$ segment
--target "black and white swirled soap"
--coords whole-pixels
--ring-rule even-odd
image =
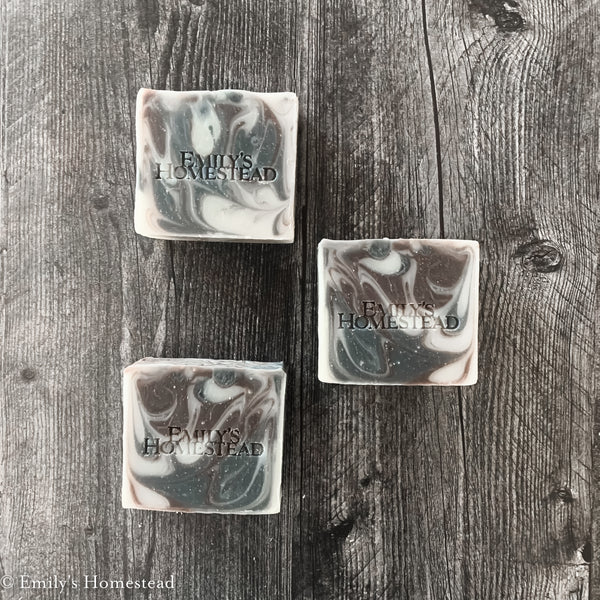
[[[319,287],[318,319],[319,323],[319,379],[326,383],[397,385],[471,385],[477,382],[477,352],[479,245],[476,241],[409,239],[370,239],[351,241],[321,240],[318,253]]]
[[[290,92],[272,93],[258,93],[235,90],[207,91],[166,91],[140,89],[137,99],[137,171],[134,221],[137,233],[151,238],[191,240],[284,243],[294,242],[294,197],[297,135],[298,103],[296,95]]]
[[[268,363],[195,359],[161,359],[145,358],[124,369],[123,388],[124,410],[124,451],[122,501],[125,508],[189,512],[247,514],[267,514],[279,512],[283,434],[283,417],[286,376],[281,363]]]

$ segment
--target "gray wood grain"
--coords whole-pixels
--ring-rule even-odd
[[[569,599],[600,598],[600,581],[595,570],[589,594],[592,529],[592,441],[597,380],[594,350],[597,306],[598,214],[598,2],[586,0],[571,6],[553,0],[524,2],[408,0],[397,6],[383,1],[263,0],[229,3],[206,0],[0,1],[0,44],[2,48],[0,254],[3,288],[0,448],[0,575],[35,577],[176,578],[176,592],[123,591],[109,597],[205,599]],[[125,511],[120,508],[121,368],[143,356],[190,356],[285,361],[289,374],[281,515],[266,517],[183,515]],[[297,241],[291,246],[162,242],[142,238],[133,233],[134,96],[141,86],[171,89],[295,90],[301,106],[297,179]],[[316,381],[316,246],[321,237],[463,237],[481,241],[480,381],[474,388],[386,388],[325,385]],[[105,590],[45,590],[43,598],[108,598]],[[34,598],[32,590],[0,590],[5,598]]]

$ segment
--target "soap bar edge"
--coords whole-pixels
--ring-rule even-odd
[[[395,238],[384,237],[378,238],[340,239],[322,238],[318,244],[317,253],[317,275],[318,297],[317,301],[318,323],[318,380],[323,383],[337,385],[342,385],[406,387],[468,387],[476,384],[479,378],[478,369],[479,338],[478,334],[479,324],[479,285],[480,263],[480,244],[477,240],[453,238]],[[367,381],[339,381],[334,375],[329,364],[329,341],[324,334],[328,326],[326,293],[327,287],[324,283],[324,252],[326,246],[333,247],[337,245],[341,247],[352,242],[362,242],[367,243],[376,242],[380,240],[421,242],[441,246],[450,243],[470,247],[474,254],[473,276],[470,283],[470,294],[475,307],[472,316],[474,323],[474,343],[475,349],[469,367],[468,373],[460,384],[454,383],[404,383],[394,382],[378,383]]]
[[[143,510],[155,512],[168,512],[198,514],[245,515],[262,515],[277,514],[281,513],[283,456],[285,429],[285,416],[287,381],[287,374],[283,361],[264,362],[260,361],[245,361],[226,359],[219,359],[175,358],[169,359],[149,357],[144,357],[122,368],[122,395],[123,417],[121,501],[122,508],[128,510]],[[277,430],[280,434],[272,449],[272,453],[278,463],[279,468],[275,469],[271,496],[269,504],[262,509],[252,510],[192,510],[186,511],[170,508],[155,508],[138,505],[134,500],[126,483],[131,480],[127,471],[129,453],[127,449],[126,432],[131,430],[133,423],[126,405],[126,397],[136,390],[129,391],[129,386],[133,385],[134,380],[131,372],[141,365],[161,367],[168,366],[207,366],[216,367],[223,363],[227,363],[235,368],[244,369],[259,369],[280,375],[281,379],[281,388],[280,392],[281,404],[278,417]]]
[[[297,139],[299,115],[299,99],[296,93],[291,91],[273,92],[259,92],[236,89],[198,90],[162,90],[142,87],[137,91],[135,114],[136,131],[134,205],[134,230],[137,234],[150,239],[177,241],[212,242],[272,244],[282,245],[293,244],[295,240],[296,218],[296,205],[297,145]],[[278,236],[265,237],[257,239],[252,236],[216,236],[205,235],[200,237],[168,234],[163,235],[156,233],[149,227],[142,210],[143,199],[138,200],[139,187],[138,178],[143,170],[143,138],[142,129],[139,125],[142,120],[143,98],[149,92],[157,92],[177,97],[202,93],[236,92],[259,98],[268,103],[268,99],[277,97],[284,98],[292,102],[295,119],[290,130],[293,134],[289,150],[294,162],[294,167],[292,175],[293,183],[290,191],[289,204],[291,215],[291,226],[286,234]]]

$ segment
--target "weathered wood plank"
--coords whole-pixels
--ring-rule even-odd
[[[294,247],[272,247],[261,245],[150,243],[161,247],[168,264],[169,291],[164,312],[165,332],[161,354],[167,356],[193,356],[292,361],[296,331],[293,317],[299,287],[298,278],[289,278],[294,269]],[[236,88],[275,91],[297,87],[292,75],[297,69],[298,58],[292,36],[286,36],[287,27],[294,33],[296,25],[293,8],[270,2],[255,3],[249,11],[229,10],[222,3],[191,3],[168,2],[159,4],[150,14],[159,14],[157,21],[150,20],[146,36],[149,42],[149,71],[137,73],[137,86],[175,89],[193,89]],[[183,515],[168,519],[153,514],[144,521],[152,533],[155,549],[144,559],[154,570],[175,556],[171,531],[175,525],[178,532],[177,546],[186,556],[179,578],[181,597],[224,598],[289,597],[291,548],[292,511],[286,510],[281,516],[256,518]],[[148,14],[148,7],[138,2],[138,16],[142,21]],[[295,499],[287,492],[284,503],[289,506]],[[129,31],[133,40],[139,37],[134,25]],[[130,567],[135,571],[141,563],[136,559]],[[292,371],[290,379],[291,395],[294,380]],[[136,49],[143,45],[138,39]]]
[[[144,240],[132,232],[132,199],[134,142],[133,103],[138,87],[239,87],[275,90],[293,88],[290,78],[298,60],[286,32],[295,15],[276,3],[256,3],[252,12],[236,11],[229,16],[220,4],[84,2],[66,7],[48,1],[35,6],[7,5],[7,52],[4,138],[5,206],[2,240],[7,250],[5,284],[8,315],[5,339],[3,422],[3,508],[2,565],[7,574],[29,573],[39,577],[94,574],[115,578],[159,578],[174,573],[179,597],[228,598],[289,597],[290,510],[275,518],[229,518],[126,512],[120,508],[120,367],[144,355],[216,356],[290,360],[294,347],[294,299],[300,283],[289,275],[294,268],[293,247],[173,244]],[[37,482],[26,488],[20,483],[25,473]],[[31,12],[31,20],[22,20],[22,11]]]
[[[302,415],[302,494],[300,563],[294,572],[294,598],[446,598],[460,594],[462,551],[459,541],[462,534],[463,467],[457,398],[455,390],[334,386],[315,383],[316,363],[315,334],[304,340]],[[307,128],[315,158],[308,166],[312,188],[308,188],[306,244],[309,252],[305,278],[310,288],[304,306],[307,323],[316,323],[315,246],[322,237],[341,238],[380,237],[440,237],[436,146],[428,65],[423,38],[422,7],[419,2],[410,3],[401,11],[390,11],[385,3],[319,3],[319,18],[328,34],[320,41],[315,64],[311,66],[313,88],[319,91],[309,104]]]
[[[133,165],[130,83],[125,78],[123,64],[126,48],[118,25],[124,17],[119,6],[88,2],[70,7],[51,2],[24,4],[4,3],[7,19],[3,19],[5,52],[2,138],[4,279],[5,311],[2,418],[2,567],[11,576],[79,578],[86,574],[120,578],[134,573],[126,557],[143,554],[143,546],[128,543],[138,526],[119,506],[120,452],[120,370],[124,360],[152,348],[159,325],[168,282],[163,258],[153,248],[140,244],[131,230]],[[47,597],[60,597],[56,590]]]
[[[598,394],[598,385],[600,369],[599,335],[600,329],[600,261],[599,261],[597,273],[596,302],[596,327],[594,339],[595,343],[595,379],[596,399],[595,403],[592,451],[592,463],[593,467],[592,476],[593,485],[592,490],[592,509],[591,513],[592,523],[592,543],[585,548],[587,553],[586,560],[591,561],[590,568],[590,600],[600,600],[600,570],[598,566],[598,549],[600,542],[600,394]]]
[[[482,240],[480,384],[462,393],[466,468],[465,519],[468,526],[464,553],[477,558],[464,564],[464,592],[467,597],[540,598],[587,597],[591,507],[591,433],[594,391],[593,356],[595,266],[597,259],[597,113],[593,98],[598,84],[589,58],[594,26],[599,19],[597,2],[568,7],[556,2],[478,2],[471,4],[453,3],[451,11],[431,3],[429,22],[439,113],[446,235],[472,237]]]

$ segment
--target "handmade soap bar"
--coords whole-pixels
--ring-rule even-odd
[[[348,241],[321,240],[318,253],[319,289],[318,321],[319,325],[319,380],[330,383],[396,385],[471,385],[477,381],[478,268],[479,262],[479,247],[477,242],[460,240],[381,239]]]
[[[280,363],[268,363],[194,359],[161,359],[145,358],[124,369],[123,389],[124,405],[124,453],[122,499],[124,507],[168,511],[269,514],[279,512],[283,430],[284,399],[286,376]]]
[[[296,95],[292,93],[257,93],[235,90],[182,92],[141,89],[137,98],[137,171],[135,205],[135,228],[138,233],[152,238],[222,241],[292,243],[294,236],[294,197],[298,104]]]

